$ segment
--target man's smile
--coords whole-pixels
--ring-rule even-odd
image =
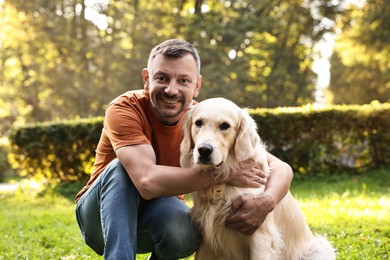
[[[175,104],[179,102],[179,100],[175,99],[171,99],[161,98],[162,101],[169,104]]]

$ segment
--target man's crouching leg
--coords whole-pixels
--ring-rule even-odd
[[[77,220],[85,241],[94,251],[100,255],[104,254],[105,259],[136,259],[136,241],[138,210],[140,199],[139,194],[124,168],[121,164],[118,159],[114,159],[106,168],[103,172],[77,203],[76,210]]]
[[[201,238],[196,225],[191,221],[190,210],[184,202],[175,197],[163,197],[146,202],[143,208],[140,212],[139,218],[138,235],[138,249],[140,253],[153,251],[152,259],[163,259],[170,260],[188,257],[194,253],[199,247]]]

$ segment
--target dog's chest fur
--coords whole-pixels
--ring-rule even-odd
[[[214,204],[217,202],[223,203],[225,199],[224,197],[224,193],[226,186],[226,184],[217,184],[219,185],[215,185],[203,190],[199,191],[200,198],[203,203]]]
[[[192,209],[192,216],[195,221],[201,225],[203,237],[212,247],[217,252],[226,252],[227,242],[225,238],[233,235],[238,238],[235,245],[230,248],[236,248],[240,240],[248,240],[250,238],[225,227],[225,222],[230,210],[232,202],[241,195],[252,193],[250,194],[258,194],[263,192],[264,188],[241,188],[225,184],[217,184],[206,189],[195,192],[192,194],[194,203],[194,207]],[[238,246],[238,248],[245,250],[243,246]],[[244,245],[249,243],[241,243]]]

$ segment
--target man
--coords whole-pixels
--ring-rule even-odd
[[[196,227],[191,221],[188,208],[177,196],[223,182],[245,187],[258,187],[265,182],[263,174],[253,162],[245,162],[230,179],[215,179],[210,172],[199,172],[179,167],[179,149],[182,136],[181,122],[184,115],[201,89],[200,60],[196,49],[186,41],[173,39],[163,42],[152,49],[146,69],[142,71],[144,90],[130,91],[112,101],[107,108],[101,137],[96,152],[94,170],[88,183],[76,196],[77,205],[76,214],[80,229],[86,243],[99,254],[104,254],[105,259],[136,259],[136,253],[152,252],[151,259],[177,259],[187,257],[196,251],[201,239]],[[270,154],[268,160],[273,171],[266,185],[266,190],[262,195],[257,197],[246,195],[239,198],[233,203],[230,215],[226,222],[226,226],[244,234],[252,234],[262,223],[266,216],[287,193],[292,179],[292,171],[289,166]]]

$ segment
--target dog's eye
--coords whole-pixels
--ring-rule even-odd
[[[223,123],[219,126],[220,130],[226,130],[230,128],[230,125],[227,123],[225,122]]]
[[[197,127],[201,127],[203,125],[203,121],[201,120],[197,120],[196,119],[195,124]]]

